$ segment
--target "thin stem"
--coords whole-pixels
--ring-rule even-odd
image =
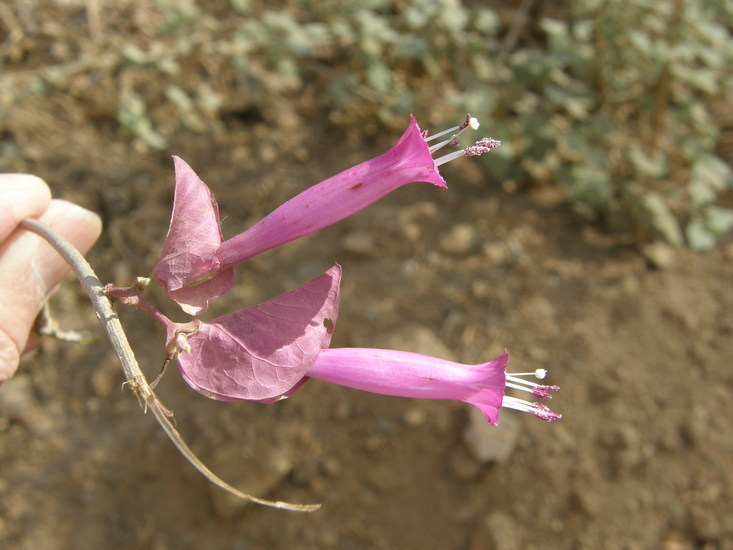
[[[111,344],[120,361],[124,375],[133,391],[142,403],[151,404],[155,399],[139,366],[121,325],[118,317],[109,301],[104,294],[104,287],[89,264],[77,249],[59,234],[45,224],[32,219],[24,219],[20,224],[21,228],[38,234],[51,244],[73,270],[82,286],[89,296]]]
[[[21,228],[37,234],[46,240],[62,257],[73,270],[85,291],[89,296],[110,342],[119,358],[124,376],[130,388],[144,407],[149,408],[169,438],[185,458],[210,481],[221,488],[245,500],[268,506],[292,511],[311,512],[320,508],[320,504],[304,505],[262,499],[243,493],[222,480],[207,468],[188,446],[166,415],[166,409],[158,400],[140,369],[118,317],[104,291],[104,286],[82,254],[58,233],[46,225],[33,219],[24,219],[20,224]]]
[[[113,302],[117,301],[125,305],[135,307],[144,311],[168,331],[173,330],[177,327],[182,327],[182,324],[173,322],[154,306],[145,300],[140,289],[134,286],[128,287],[118,287],[111,284],[104,285],[104,294]]]

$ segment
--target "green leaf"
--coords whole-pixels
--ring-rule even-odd
[[[700,180],[713,189],[719,192],[725,189],[733,189],[733,171],[727,163],[715,155],[707,154],[699,157],[695,162],[693,166],[692,175],[692,180]]]
[[[473,21],[474,27],[486,35],[493,36],[497,34],[501,26],[501,21],[492,9],[485,7],[481,7],[476,10]]]
[[[129,132],[135,136],[152,149],[163,149],[167,146],[167,142],[164,136],[156,132],[147,114],[146,104],[142,96],[133,91],[129,90],[120,94],[117,117],[120,124]]]
[[[705,220],[707,228],[714,234],[719,237],[724,235],[733,228],[733,210],[712,205],[705,210]]]
[[[540,23],[541,29],[547,34],[549,47],[550,51],[559,52],[567,52],[572,46],[571,35],[569,31],[567,22],[560,20],[549,18],[543,18]]]
[[[700,219],[693,219],[688,224],[686,228],[686,235],[689,248],[695,251],[700,252],[710,250],[715,247],[717,240],[716,236],[708,229]]]
[[[571,196],[575,210],[583,216],[589,219],[597,219],[599,214],[608,210],[611,197],[611,184],[607,172],[595,166],[574,166],[570,168],[561,170],[558,174],[558,180],[571,189]]]
[[[386,65],[385,65],[380,62],[373,62],[367,67],[366,74],[366,80],[370,87],[381,97],[387,94],[391,86],[391,77],[390,72]]]
[[[657,193],[647,193],[641,200],[641,205],[650,217],[650,221],[653,227],[660,232],[665,239],[671,244],[678,247],[683,245],[683,239],[681,230],[678,222],[665,200]]]
[[[629,152],[629,158],[636,171],[637,175],[645,177],[656,178],[660,178],[667,174],[667,158],[665,154],[660,151],[654,156],[647,155],[638,145],[631,145]]]

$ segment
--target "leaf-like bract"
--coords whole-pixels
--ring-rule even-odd
[[[223,241],[219,220],[218,207],[210,190],[188,165],[178,157],[174,157],[176,182],[173,212],[170,225],[161,255],[152,273],[152,277],[164,287],[168,296],[177,302],[189,314],[196,315],[206,310],[209,300],[223,295],[231,288],[233,280],[233,269],[228,269],[218,272],[218,262],[216,254]]]
[[[178,366],[185,381],[197,391],[214,399],[227,400],[270,400],[291,394],[301,382],[321,351],[329,346],[337,316],[341,267],[336,265],[321,276],[290,292],[260,305],[229,314],[199,325],[198,329],[187,336],[190,352],[178,354]]]

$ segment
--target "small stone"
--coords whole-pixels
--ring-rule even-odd
[[[235,448],[231,447],[226,447],[219,450],[209,461],[212,471],[224,480],[238,489],[253,496],[266,498],[269,493],[292,471],[293,463],[287,454],[281,451],[264,451],[254,456],[246,456]],[[221,518],[229,520],[241,512],[250,503],[231,494],[212,484],[208,484],[211,498],[214,509]]]
[[[369,233],[362,231],[356,231],[347,234],[342,238],[340,243],[343,250],[346,252],[361,256],[370,256],[374,254],[376,249],[374,241],[372,237]]]
[[[606,402],[619,395],[621,389],[619,383],[608,377],[591,383],[588,388],[588,392],[589,400],[595,404],[598,404]]]
[[[652,267],[661,270],[667,269],[673,266],[676,259],[677,254],[674,248],[667,244],[660,242],[655,242],[645,247],[643,252],[646,259]]]
[[[422,235],[422,230],[420,224],[409,222],[401,226],[401,230],[405,238],[409,242],[414,243],[421,239]]]
[[[710,422],[708,412],[700,405],[695,405],[685,419],[681,427],[681,434],[686,444],[692,447],[700,447],[704,445],[709,428]]]
[[[472,406],[469,410],[469,422],[463,433],[463,439],[476,460],[482,463],[494,462],[501,463],[505,462],[511,455],[516,445],[521,428],[521,422],[518,415],[508,410],[502,410],[499,419],[498,426],[490,426],[481,412]]]
[[[340,462],[336,459],[331,457],[327,457],[321,464],[321,470],[324,475],[328,477],[333,478],[338,477],[342,470]]]
[[[324,528],[320,530],[319,536],[319,540],[321,544],[325,547],[330,548],[335,548],[339,547],[339,536],[338,532],[334,529],[328,528]]]
[[[404,417],[404,421],[407,426],[413,427],[417,427],[421,426],[425,423],[426,417],[426,412],[423,408],[415,407],[405,412]]]
[[[483,299],[491,297],[492,289],[489,284],[485,281],[479,279],[473,282],[471,290],[474,298],[479,299]]]
[[[442,251],[449,254],[457,256],[465,256],[470,254],[476,250],[479,243],[479,237],[476,230],[472,224],[466,223],[460,223],[452,227],[440,240],[439,246]]]
[[[689,512],[689,520],[691,529],[698,539],[709,541],[714,541],[720,538],[722,531],[720,519],[716,514],[711,513],[709,507],[698,505],[694,505]]]
[[[610,451],[610,459],[611,474],[616,477],[637,468],[641,467],[655,454],[654,445],[642,438],[636,428],[630,424],[622,424],[606,431],[599,437],[599,444]]]
[[[573,489],[570,495],[571,504],[577,509],[590,518],[597,516],[601,508],[601,503],[597,494],[593,492],[588,488],[583,486],[580,486]]]
[[[638,431],[630,424],[621,424],[612,429],[603,431],[599,438],[599,443],[605,448],[612,450],[625,450],[637,447],[640,443],[640,437]]]
[[[523,542],[521,534],[523,530],[512,516],[500,511],[496,511],[488,515],[481,523],[472,535],[468,546],[469,550],[520,550],[523,546]]]
[[[3,383],[0,393],[0,417],[13,421],[18,421],[27,422],[37,406],[37,402],[34,389],[32,382],[28,376],[18,375],[13,378]]]
[[[399,224],[402,225],[418,220],[423,221],[428,221],[436,219],[440,215],[440,211],[434,202],[425,201],[406,206],[399,211]]]
[[[367,437],[363,440],[363,444],[366,450],[371,452],[375,452],[379,451],[385,447],[387,442],[386,438],[380,434],[372,434]]]
[[[511,253],[508,247],[503,242],[487,242],[482,247],[483,254],[486,256],[493,265],[499,265],[504,263],[511,257]]]
[[[475,481],[480,475],[482,470],[481,465],[475,461],[469,451],[463,446],[456,446],[452,451],[449,458],[449,464],[450,470],[454,478],[464,482]]]
[[[370,487],[380,494],[392,494],[396,492],[405,485],[405,481],[391,466],[380,464],[373,466],[370,470],[370,474],[367,481]]]
[[[685,538],[681,533],[673,532],[674,531],[666,533],[660,545],[661,550],[693,550],[693,543]]]

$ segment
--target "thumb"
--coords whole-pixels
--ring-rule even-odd
[[[37,235],[18,229],[0,247],[0,383],[12,376],[17,368],[21,353],[26,345],[32,325],[42,305],[69,269],[65,262],[53,248]],[[56,230],[84,254],[89,250],[101,231],[101,222],[97,215],[66,201],[53,200],[44,214],[38,219]]]

